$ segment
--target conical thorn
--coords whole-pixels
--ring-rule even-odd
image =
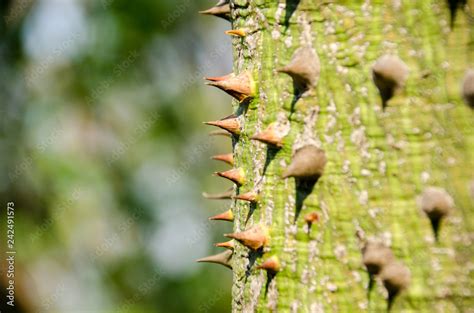
[[[264,226],[256,225],[242,232],[227,234],[223,235],[229,238],[235,239],[241,243],[245,246],[253,250],[257,250],[267,245],[269,241],[268,230]]]
[[[308,89],[315,86],[319,80],[320,72],[320,61],[318,56],[314,50],[310,47],[302,47],[295,51],[289,64],[277,70],[279,72],[287,74],[293,78],[293,80],[300,91]]]
[[[305,220],[307,224],[311,226],[311,225],[319,220],[319,216],[317,212],[312,212],[310,213],[309,213],[304,216],[304,220]]]
[[[263,131],[254,135],[249,139],[255,140],[280,148],[283,146],[283,138],[287,135],[289,131],[289,127],[278,127],[277,123],[272,123]]]
[[[394,261],[384,266],[379,275],[382,282],[388,293],[387,308],[389,312],[391,308],[395,299],[403,290],[407,289],[410,284],[411,278],[411,272],[402,262]]]
[[[297,150],[295,154],[292,159],[291,163],[285,171],[282,178],[294,177],[301,178],[305,178],[317,180],[323,173],[327,160],[324,150],[318,148],[312,145],[307,145]]]
[[[379,91],[382,102],[382,109],[385,110],[387,103],[395,94],[397,90],[402,89],[409,74],[409,68],[398,56],[392,55],[383,55],[377,59],[372,68],[373,79],[374,83]]]
[[[215,160],[222,161],[232,166],[234,165],[234,161],[232,152],[227,154],[223,154],[212,156],[211,160],[212,159]]]
[[[241,102],[254,97],[256,93],[256,86],[251,74],[247,71],[243,71],[243,72],[237,75],[232,73],[224,76],[216,77],[206,77],[205,79],[209,81],[207,84],[218,88],[224,91],[236,99]]]
[[[249,202],[254,203],[258,202],[258,194],[255,192],[251,191],[249,192],[237,195],[236,194],[233,198],[235,199]]]
[[[196,260],[198,262],[204,262],[211,263],[220,264],[228,268],[232,269],[231,262],[233,251],[231,250],[227,250],[225,251],[215,255],[213,255]]]
[[[204,79],[209,81],[212,82],[228,81],[234,78],[236,76],[232,73],[222,76],[218,76],[204,77]]]
[[[239,186],[243,185],[245,182],[245,177],[243,169],[239,168],[235,169],[232,169],[227,171],[221,172],[216,172],[215,175],[225,178],[229,179],[230,180]]]
[[[235,135],[239,135],[241,131],[240,122],[238,118],[236,117],[229,117],[231,118],[226,118],[221,120],[206,122],[203,124],[219,127]]]
[[[221,200],[232,199],[234,192],[233,193],[233,188],[230,188],[230,189],[226,191],[221,193],[211,194],[204,192],[202,194],[203,197],[207,199],[217,200]]]
[[[226,31],[225,30],[225,34],[232,36],[245,37],[247,34],[245,30],[241,29],[235,29]]]
[[[216,247],[222,247],[228,249],[234,249],[235,245],[233,240],[229,240],[229,241],[218,243],[215,244]]]
[[[417,199],[418,204],[420,208],[427,216],[430,220],[435,237],[436,240],[438,240],[439,232],[439,228],[443,219],[453,211],[455,206],[453,198],[450,195],[444,188],[429,186],[424,189],[422,194]]]
[[[270,272],[275,273],[279,272],[281,269],[281,267],[279,259],[277,256],[272,256],[264,261],[261,265],[257,266],[256,269],[262,269]]]
[[[368,272],[371,276],[378,275],[383,268],[388,264],[394,262],[395,258],[390,248],[382,243],[374,241],[368,241],[364,246],[362,250],[362,261],[366,268]]]
[[[233,222],[234,220],[234,216],[231,210],[230,209],[224,212],[208,218],[210,219],[208,220],[219,220]]]
[[[226,2],[222,4],[218,3],[213,7],[207,10],[199,11],[200,14],[211,15],[219,17],[229,21],[231,20],[231,11],[229,2]]]

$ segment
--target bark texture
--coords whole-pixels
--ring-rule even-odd
[[[245,29],[246,37],[233,37],[235,74],[251,71],[257,92],[255,98],[247,104],[234,101],[234,111],[239,117],[242,127],[240,135],[234,138],[234,167],[244,169],[245,183],[236,189],[236,194],[259,191],[258,203],[233,200],[234,232],[240,232],[258,224],[268,227],[269,241],[262,251],[253,251],[236,243],[232,260],[234,280],[233,291],[233,312],[384,312],[387,294],[382,284],[378,281],[368,297],[368,273],[362,262],[361,248],[364,240],[375,238],[390,246],[396,259],[406,265],[411,272],[411,285],[394,302],[392,310],[396,312],[467,312],[474,307],[473,200],[470,187],[474,178],[474,113],[463,101],[460,87],[465,71],[474,65],[474,28],[463,11],[458,11],[456,23],[451,31],[447,2],[435,0],[323,1],[305,0],[299,1],[235,0],[231,2],[232,29]],[[389,101],[383,112],[379,92],[372,80],[372,64],[384,54],[396,55],[409,67],[409,75],[404,85]],[[308,144],[324,149],[327,159],[324,173],[312,189],[308,184],[297,185],[294,178],[281,178],[296,150]],[[298,96],[291,77],[278,71],[290,62],[295,51],[301,47],[311,47],[319,57],[320,75],[315,87]],[[435,241],[430,221],[417,205],[417,198],[428,185],[444,188],[454,199],[455,209],[441,225],[438,242]],[[280,150],[250,138],[275,123],[289,131]],[[278,256],[282,270],[272,277],[256,267],[271,256]],[[320,218],[309,228],[303,216],[316,211]]]

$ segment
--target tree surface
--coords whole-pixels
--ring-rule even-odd
[[[242,179],[233,190],[238,196],[252,191],[258,197],[252,201],[232,200],[234,234],[229,236],[245,243],[237,234],[258,226],[267,240],[262,247],[250,248],[248,244],[235,243],[230,263],[233,271],[233,312],[384,312],[387,308],[387,288],[376,274],[375,285],[369,292],[369,277],[361,252],[368,242],[379,242],[391,250],[395,259],[410,271],[410,283],[394,299],[391,310],[398,312],[468,312],[474,307],[473,288],[473,197],[472,193],[474,141],[473,110],[464,102],[461,85],[466,72],[474,63],[474,29],[469,12],[473,12],[473,4],[459,5],[452,26],[448,2],[432,0],[406,1],[308,1],[235,0],[230,2],[232,30],[241,30],[233,35],[235,75],[249,72],[250,97],[233,101],[234,113],[240,125],[239,135],[233,135],[233,168],[241,170]],[[327,160],[319,179],[283,177],[299,149],[309,145],[323,150]],[[374,82],[374,63],[384,55],[396,56],[407,66],[406,79],[386,98]],[[454,201],[454,208],[440,223],[436,240],[431,219],[420,209],[423,191],[432,186],[446,191]],[[285,75],[285,69],[300,48],[309,48],[317,55],[319,69],[317,77],[309,83],[297,75]],[[283,134],[280,147],[251,139],[271,125],[277,125]],[[258,266],[276,256],[279,266],[276,272],[261,270]],[[303,65],[311,66],[311,60],[303,58]]]

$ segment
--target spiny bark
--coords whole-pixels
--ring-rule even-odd
[[[433,0],[405,1],[304,1],[234,0],[230,4],[233,29],[243,29],[246,37],[234,37],[234,73],[251,73],[255,91],[252,99],[243,103],[234,100],[234,113],[240,121],[240,135],[234,137],[234,168],[243,171],[245,182],[235,188],[236,195],[258,190],[258,202],[233,201],[234,233],[240,233],[258,225],[266,228],[269,237],[265,245],[256,251],[239,243],[235,244],[232,258],[233,280],[233,312],[383,312],[387,306],[387,289],[410,282],[393,304],[393,311],[442,312],[461,312],[474,307],[473,288],[473,200],[468,190],[473,179],[474,135],[473,110],[462,101],[461,84],[466,69],[474,66],[474,27],[468,24],[465,14],[459,12],[452,31],[447,2]],[[387,102],[387,108],[383,111],[379,91],[373,81],[372,65],[383,55],[395,55],[407,64],[409,75]],[[310,145],[323,149],[327,160],[323,174],[315,184],[298,183],[298,179],[282,177],[299,148]],[[417,198],[429,185],[444,188],[453,198],[456,205],[439,230],[439,242],[435,241],[429,218],[417,207]],[[379,281],[369,297],[368,292],[369,275],[362,261],[362,248],[368,239],[376,239],[390,247],[396,261],[389,263],[400,275],[384,271],[383,282]],[[291,63],[295,52],[302,47],[310,48],[319,56],[318,82],[301,90],[301,83],[278,71]],[[289,124],[289,131],[278,147],[250,139],[276,121]],[[278,257],[279,271],[273,275],[256,268],[272,256]],[[315,212],[318,217],[311,225],[304,217]]]

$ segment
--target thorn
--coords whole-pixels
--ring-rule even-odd
[[[222,161],[232,166],[234,165],[233,154],[231,153],[227,153],[229,154],[222,154],[213,156],[211,159],[215,160]]]
[[[373,79],[374,83],[378,89],[382,100],[382,108],[385,109],[388,101],[394,96],[395,92],[403,87],[408,76],[409,72],[408,66],[397,56],[393,55],[383,55],[377,59],[372,68]]]
[[[204,77],[204,79],[209,81],[212,82],[216,82],[227,81],[235,77],[236,76],[232,73],[222,76],[220,76]]]
[[[320,61],[318,56],[315,52],[311,47],[302,47],[297,50],[293,55],[291,60],[289,64],[277,70],[279,72],[287,74],[292,77],[295,83],[299,89],[305,90],[310,88],[316,86],[319,79],[320,73]]]
[[[474,109],[474,69],[468,69],[464,77],[462,88],[463,97],[466,104],[472,109]]]
[[[235,245],[233,240],[228,241],[219,243],[217,243],[214,245],[217,247],[222,247],[228,249],[234,249]]]
[[[223,252],[215,255],[213,255],[196,260],[196,262],[204,262],[211,263],[220,264],[229,268],[232,269],[232,268],[231,264],[230,264],[233,253],[233,251],[229,250],[227,250]]]
[[[225,34],[233,36],[243,37],[247,36],[247,34],[245,30],[241,29],[235,29],[226,31],[225,30]]]
[[[317,179],[323,174],[324,168],[327,162],[324,150],[318,148],[312,145],[307,145],[297,150],[292,159],[291,163],[283,174],[283,178],[293,177],[302,178],[308,178]]]
[[[282,142],[284,137],[288,134],[289,130],[289,128],[285,127],[278,127],[277,123],[272,123],[263,131],[254,135],[249,139],[256,140],[257,140],[266,144],[272,145],[276,147],[280,148],[284,145],[283,144]]]
[[[317,212],[313,212],[306,214],[304,218],[307,223],[313,223],[319,220],[319,216]]]
[[[204,192],[202,193],[203,197],[207,199],[218,200],[228,199],[232,199],[233,193],[234,195],[233,188],[230,188],[230,189],[224,192],[215,194],[211,194]]]
[[[218,3],[213,7],[207,10],[201,11],[199,11],[200,14],[211,15],[219,17],[229,21],[231,20],[231,13],[229,1],[221,1]]]
[[[440,224],[442,219],[450,213],[454,208],[454,200],[445,189],[437,187],[429,187],[425,188],[421,195],[417,200],[419,206],[422,211],[427,215],[430,220],[435,237],[436,241],[438,238]]]
[[[249,192],[237,195],[236,195],[232,198],[234,199],[251,202],[251,203],[255,203],[258,202],[258,194],[255,192],[251,191]]]
[[[231,134],[229,132],[222,130],[218,130],[210,132],[209,131],[209,136],[220,136],[231,137]]]
[[[309,213],[304,216],[304,220],[305,220],[309,228],[311,227],[313,223],[317,222],[319,220],[319,216],[317,212],[313,212]]]
[[[394,256],[390,248],[381,243],[371,241],[366,243],[362,250],[362,260],[368,272],[371,276],[379,274],[382,269],[383,268],[394,260]]]
[[[388,264],[384,267],[380,273],[380,277],[384,286],[388,293],[387,309],[390,311],[394,300],[399,293],[404,290],[409,286],[411,279],[411,275],[410,271],[406,266],[399,262],[395,261]]]
[[[268,244],[269,239],[268,238],[268,230],[262,226],[256,225],[242,232],[226,234],[223,236],[230,238],[235,239],[241,243],[245,246],[253,250],[257,250],[262,247]]]
[[[224,76],[216,77],[206,77],[205,79],[209,81],[207,84],[218,88],[224,91],[241,102],[254,97],[256,92],[256,88],[253,79],[249,71],[245,71],[237,75],[232,73]]]
[[[233,222],[234,220],[234,216],[231,210],[228,210],[224,212],[208,218],[210,219],[208,220],[219,220]]]
[[[240,127],[240,123],[238,118],[236,117],[229,117],[227,118],[215,121],[206,122],[203,124],[219,127],[235,135],[239,135],[241,130]]]
[[[232,169],[227,171],[221,172],[216,172],[215,175],[225,178],[229,179],[230,180],[239,186],[243,185],[245,182],[245,177],[243,169],[239,168],[235,169]]]
[[[280,271],[281,270],[281,266],[279,260],[280,259],[276,256],[272,256],[264,261],[261,265],[257,266],[256,269],[262,269],[272,273],[276,273]]]

